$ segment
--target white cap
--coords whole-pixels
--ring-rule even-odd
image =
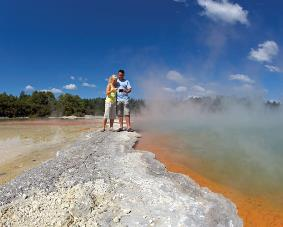
[[[116,78],[118,77],[114,74],[113,73],[112,78],[118,79]]]

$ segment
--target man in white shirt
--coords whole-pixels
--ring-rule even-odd
[[[132,88],[129,81],[124,78],[125,77],[125,73],[122,69],[118,71],[117,90],[117,112],[119,119],[120,128],[116,131],[118,132],[123,131],[123,117],[125,116],[126,123],[128,132],[132,132],[134,131],[131,127],[130,115],[129,98],[128,94],[132,91]]]

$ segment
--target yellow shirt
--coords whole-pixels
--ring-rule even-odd
[[[106,96],[106,100],[104,100],[108,103],[115,103],[116,101],[116,91],[112,91],[109,95]]]

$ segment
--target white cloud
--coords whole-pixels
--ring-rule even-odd
[[[76,79],[75,76],[70,76],[71,81],[72,80],[75,80]]]
[[[175,89],[167,87],[163,87],[163,90],[170,93],[182,93],[187,91],[189,89],[187,87],[183,86],[179,86],[175,88]]]
[[[201,86],[197,85],[194,85],[192,88],[193,91],[198,92],[204,92],[207,90]]]
[[[175,90],[171,88],[167,87],[163,87],[163,90],[167,92],[174,93],[175,93]]]
[[[249,24],[248,17],[248,11],[243,9],[239,4],[235,3],[231,3],[227,0],[221,0],[217,1],[211,0],[197,0],[198,4],[204,9],[203,14],[215,21],[221,21],[232,24],[239,22],[239,23],[248,25]]]
[[[251,84],[255,83],[255,81],[249,78],[249,76],[242,74],[232,74],[234,75],[230,75],[229,78],[231,80],[241,81],[242,82]]]
[[[166,76],[167,79],[170,80],[179,82],[179,81],[183,80],[183,76],[178,72],[174,70],[170,70],[170,72],[169,70]]]
[[[274,57],[278,54],[279,50],[279,48],[276,42],[274,41],[265,41],[265,42],[258,45],[258,49],[257,50],[251,49],[249,56],[249,59],[260,62],[271,62]]]
[[[49,90],[51,91],[51,92],[55,94],[59,94],[64,92],[63,91],[59,89],[55,88],[53,88]]]
[[[35,88],[31,85],[27,85],[25,88],[26,91],[29,92],[33,91],[34,89]]]
[[[178,92],[186,92],[188,90],[187,87],[184,86],[180,86],[175,89],[177,93]]]
[[[215,92],[213,90],[207,89],[199,85],[195,85],[191,87],[190,94],[188,97],[188,98],[196,96],[198,97],[203,96],[208,96],[215,95]]]
[[[62,90],[55,88],[51,88],[53,89],[44,89],[39,91],[44,92],[51,92],[55,94],[61,94],[64,92]]]
[[[210,90],[198,85],[192,85],[194,86],[187,88],[189,87],[183,86],[179,86],[175,88],[165,87],[163,87],[163,90],[167,92],[172,94],[177,95],[184,94],[189,96],[187,97],[198,96],[205,96],[214,95],[215,93],[214,91]]]
[[[83,85],[81,86],[86,87],[94,88],[97,86],[94,84],[92,84],[85,82],[81,84]]]
[[[272,65],[265,65],[266,68],[271,72],[276,72],[279,73],[283,71],[277,66],[273,65]]]
[[[77,86],[74,84],[69,84],[67,85],[66,85],[62,88],[69,90],[77,90]]]

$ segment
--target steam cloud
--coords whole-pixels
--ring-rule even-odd
[[[208,87],[197,85],[194,79],[189,79],[183,75],[171,72],[171,78],[177,78],[179,80],[168,81],[168,77],[166,73],[162,76],[150,75],[148,80],[141,85],[144,89],[146,98],[146,108],[136,122],[137,128],[145,132],[152,132],[158,134],[165,134],[180,139],[185,146],[192,147],[202,147],[202,155],[207,159],[211,159],[216,166],[214,167],[222,174],[231,174],[230,176],[226,175],[226,180],[230,177],[230,181],[243,187],[247,190],[258,189],[264,184],[266,189],[270,192],[283,186],[279,179],[283,176],[283,172],[281,167],[283,164],[282,143],[283,139],[283,121],[282,108],[276,103],[265,104],[262,93],[256,93],[253,89],[247,90],[247,96],[236,96],[232,93],[229,95],[221,95],[220,91],[212,91]],[[243,85],[248,87],[254,85],[245,81]],[[238,171],[238,173],[233,176],[233,171]],[[197,92],[201,97],[194,96]],[[182,83],[178,82],[181,77]]]

